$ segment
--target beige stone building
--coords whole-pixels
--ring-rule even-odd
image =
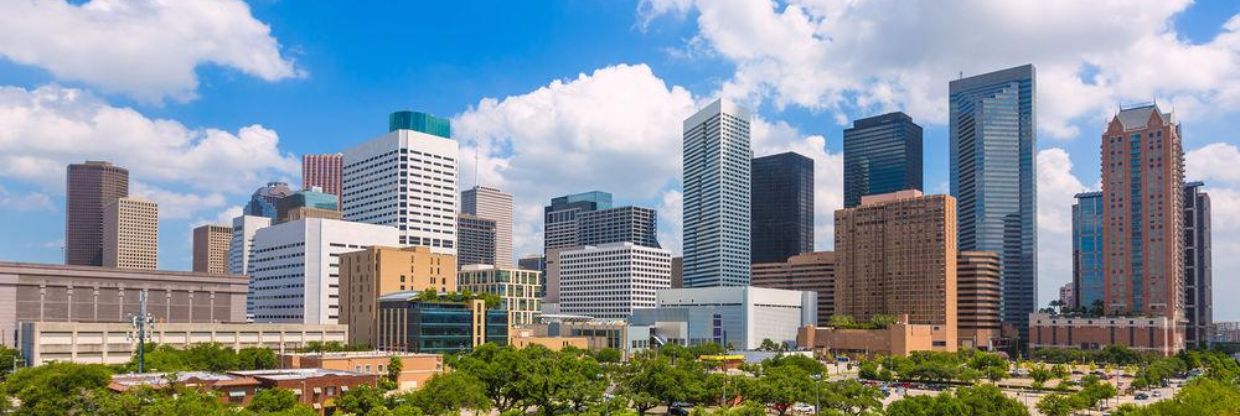
[[[129,197],[114,199],[104,207],[103,226],[103,266],[128,269],[156,270],[157,266],[158,232],[158,207],[155,202]]]
[[[933,349],[941,351],[956,351],[957,341],[957,225],[955,198],[945,195],[923,196],[920,191],[908,190],[863,197],[860,206],[835,211],[835,246],[836,252],[835,313],[850,316],[859,321],[868,320],[876,315],[909,315],[908,324],[932,326],[934,332]]]
[[[1000,258],[997,253],[989,251],[961,251],[958,256],[957,271],[958,338],[960,347],[992,350],[999,347],[996,343],[1000,339],[1001,328],[1000,305],[1001,300],[1000,277]]]
[[[217,225],[204,225],[193,229],[193,255],[192,270],[199,273],[224,274],[229,273],[229,253],[232,240],[232,227]]]
[[[351,371],[355,373],[368,374],[386,379],[392,357],[401,361],[401,371],[397,379],[398,391],[411,391],[420,388],[433,376],[444,373],[443,354],[395,353],[376,351],[364,351],[362,352],[300,353],[281,355],[281,368],[320,368],[328,370]]]
[[[455,255],[435,253],[427,247],[418,246],[402,248],[376,246],[364,250],[351,252],[340,255],[339,298],[340,309],[339,323],[349,325],[349,343],[356,344],[377,345],[378,299],[382,294],[405,291],[420,291],[431,289],[441,293],[457,291],[457,271]]]
[[[834,283],[836,276],[836,256],[834,252],[822,251],[791,256],[786,262],[752,263],[751,286],[816,292],[818,301],[817,320],[820,325],[825,324],[834,313]]]

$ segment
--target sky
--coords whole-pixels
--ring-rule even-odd
[[[514,194],[514,244],[517,255],[541,252],[541,207],[555,196],[591,190],[611,191],[617,202],[657,208],[663,247],[680,253],[681,120],[720,96],[756,110],[751,137],[756,157],[793,150],[815,160],[815,249],[831,250],[833,212],[842,206],[842,131],[855,118],[903,110],[924,128],[926,193],[947,193],[947,83],[952,79],[1030,63],[1037,67],[1039,295],[1044,306],[1071,277],[1070,208],[1075,193],[1099,188],[1099,137],[1107,121],[1122,106],[1153,101],[1182,121],[1187,179],[1204,181],[1213,203],[1215,320],[1240,320],[1240,306],[1225,300],[1240,293],[1240,137],[1240,3],[1232,1],[1140,0],[955,1],[926,3],[897,0],[678,0],[519,2],[295,2],[284,0],[124,0],[58,1],[0,0],[0,139],[0,260],[62,262],[65,165],[84,160],[109,160],[131,170],[131,193],[160,203],[159,264],[164,269],[189,270],[193,226],[230,221],[254,190],[272,179],[300,186],[300,156],[309,153],[336,152],[385,132],[387,113],[407,108],[450,118],[461,149],[460,186],[494,185]]]

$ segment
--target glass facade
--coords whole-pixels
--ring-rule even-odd
[[[1076,194],[1077,203],[1072,206],[1073,286],[1077,305],[1071,305],[1091,309],[1096,302],[1104,301],[1103,239],[1104,231],[1102,195],[1100,191]]]
[[[909,189],[924,190],[923,171],[923,129],[902,111],[873,117],[855,120],[852,128],[844,130],[844,170],[845,208],[857,207],[862,196],[888,193]]]
[[[270,182],[265,186],[258,189],[253,193],[250,201],[246,206],[244,210],[244,215],[257,216],[269,218],[274,220],[278,218],[278,209],[277,205],[280,200],[293,194],[287,183],[279,182]]]
[[[544,248],[547,250],[559,248],[570,247],[577,245],[577,232],[578,216],[587,212],[610,209],[612,205],[612,195],[606,192],[592,191],[553,198],[550,205],[544,207]]]
[[[751,190],[752,194],[751,209],[751,263],[782,262],[793,256],[814,251],[814,164],[812,159],[793,152],[789,152],[752,159]]]
[[[461,302],[429,302],[417,300],[417,294],[411,294],[412,299],[400,300],[385,297],[380,299],[380,350],[444,354],[470,351],[474,346],[474,311],[469,304]],[[508,312],[502,308],[484,310],[485,342],[507,345],[508,336]]]
[[[1188,323],[1186,330],[1186,339],[1190,346],[1197,346],[1207,344],[1211,328],[1213,326],[1212,283],[1211,203],[1209,195],[1202,190],[1203,182],[1189,182],[1184,185],[1184,221],[1185,313]]]
[[[750,283],[751,238],[751,164],[753,155],[750,145],[750,112],[725,100],[718,100],[683,121],[683,179],[684,199],[682,212],[683,226],[684,287],[744,286]]]
[[[450,121],[447,119],[439,118],[426,113],[405,110],[394,112],[389,116],[389,132],[399,130],[411,130],[446,138],[451,138],[451,132]]]
[[[1036,72],[1031,64],[953,81],[949,83],[950,192],[958,201],[959,249],[965,251],[994,251],[1001,255],[1002,316],[1005,323],[1015,324],[1020,330],[1022,339],[1027,339],[1028,314],[1035,311],[1037,294],[1036,153]]]

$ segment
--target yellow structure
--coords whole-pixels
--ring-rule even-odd
[[[377,345],[378,299],[383,294],[405,291],[420,291],[431,289],[441,293],[456,291],[456,256],[431,252],[430,248],[420,246],[401,248],[376,246],[359,251],[342,254],[340,258],[339,296],[340,310],[339,323],[349,325],[349,344]]]
[[[510,333],[510,344],[516,348],[523,348],[533,345],[540,345],[554,351],[560,351],[566,348],[571,347],[585,350],[590,349],[590,338],[583,336],[547,336],[544,328],[522,328],[518,329],[514,328]]]

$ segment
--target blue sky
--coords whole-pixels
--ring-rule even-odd
[[[1215,295],[1220,299],[1240,291],[1232,273],[1240,260],[1240,179],[1236,110],[1240,94],[1240,3],[1168,1],[1028,2],[958,1],[935,7],[893,0],[846,3],[827,0],[628,1],[363,3],[211,0],[173,2],[97,1],[16,5],[0,19],[0,198],[7,214],[0,217],[0,259],[58,263],[63,232],[63,164],[88,158],[113,160],[132,169],[135,192],[161,203],[160,267],[188,269],[191,226],[228,219],[255,189],[270,178],[299,183],[298,161],[303,153],[334,152],[383,132],[388,111],[409,108],[452,118],[464,158],[480,155],[462,166],[462,187],[481,181],[515,193],[517,254],[540,251],[539,206],[552,196],[593,189],[612,191],[619,202],[659,208],[663,244],[679,251],[679,121],[702,104],[721,95],[757,109],[754,144],[757,155],[795,149],[817,162],[817,248],[831,249],[830,214],[840,203],[841,134],[851,118],[904,109],[925,127],[926,191],[947,191],[946,86],[951,78],[1033,62],[1039,69],[1040,303],[1071,277],[1067,214],[1073,193],[1097,187],[1098,136],[1107,117],[1121,104],[1155,100],[1183,120],[1189,177],[1206,181],[1215,203]],[[1240,319],[1240,307],[1218,304],[1219,319]]]

